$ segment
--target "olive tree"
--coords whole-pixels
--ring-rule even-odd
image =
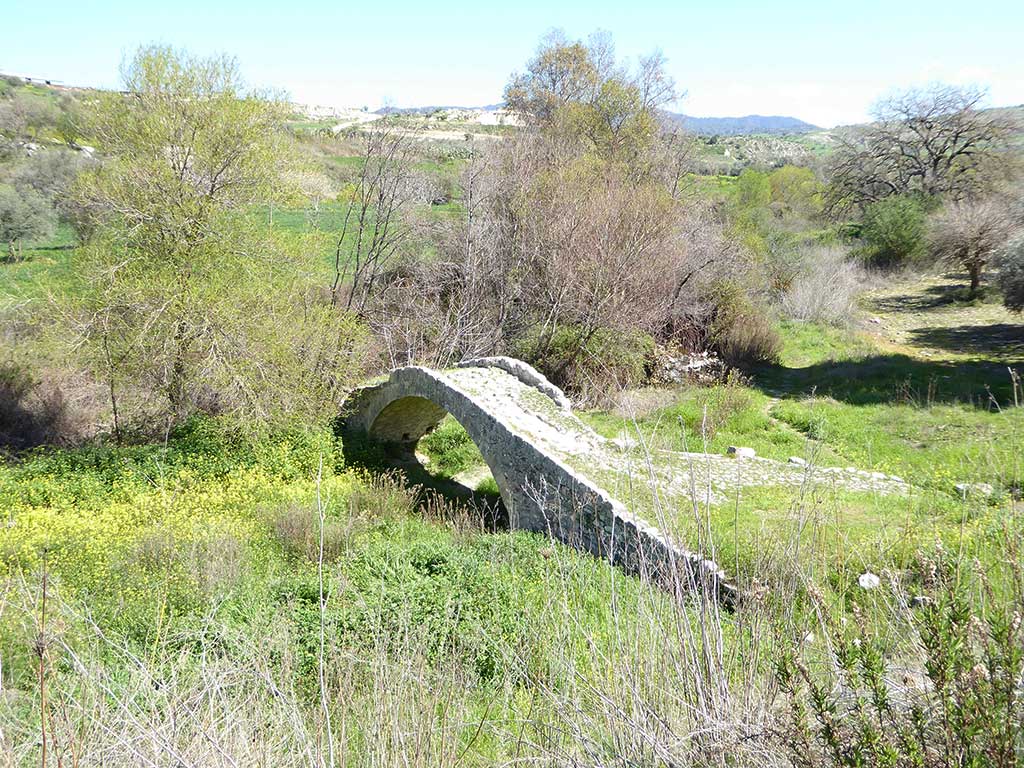
[[[18,190],[9,186],[0,185],[0,243],[7,244],[7,258],[12,261],[20,257],[22,240],[48,237],[53,233],[56,222],[56,215],[52,206],[46,198],[30,189]]]
[[[1024,233],[1018,233],[998,252],[995,262],[998,272],[997,282],[1003,293],[1004,303],[1008,308],[1017,312],[1024,311]]]

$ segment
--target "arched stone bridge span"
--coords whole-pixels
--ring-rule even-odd
[[[342,413],[344,430],[413,451],[417,442],[449,413],[463,426],[480,451],[494,477],[507,510],[511,527],[540,532],[622,567],[626,572],[654,580],[669,589],[710,592],[729,605],[736,600],[736,590],[715,563],[677,545],[664,533],[627,510],[625,506],[600,487],[593,476],[617,467],[621,460],[606,440],[592,431],[574,415],[563,393],[527,364],[510,358],[487,358],[465,362],[455,369],[437,370],[418,367],[396,368],[385,381],[356,390],[345,402]]]

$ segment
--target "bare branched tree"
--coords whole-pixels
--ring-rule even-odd
[[[358,178],[347,193],[348,200],[342,228],[335,247],[335,276],[331,288],[332,303],[363,314],[369,302],[380,288],[381,278],[393,262],[409,232],[400,215],[410,201],[412,194],[410,183],[415,140],[389,126],[368,131],[361,136],[361,163]],[[343,289],[347,289],[347,295],[342,295]]]
[[[914,193],[958,199],[977,194],[1006,173],[1007,143],[1012,131],[1012,124],[1003,115],[980,109],[985,95],[984,90],[937,84],[928,88],[906,91],[879,102],[874,109],[875,122],[854,132],[842,140],[831,166],[832,187],[828,203],[831,210],[836,211],[877,201],[887,196]]]
[[[1014,228],[1014,223],[1004,202],[996,198],[966,200],[951,203],[934,217],[931,223],[930,241],[934,256],[953,267],[967,270],[970,280],[970,295],[974,297],[980,285],[984,269],[1010,238]]]

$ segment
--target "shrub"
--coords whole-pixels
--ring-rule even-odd
[[[845,250],[835,247],[812,247],[803,250],[797,273],[781,300],[782,310],[787,316],[799,320],[821,322],[837,325],[846,325],[854,313],[857,295],[864,287],[865,275],[858,265],[848,260]]]
[[[886,268],[906,266],[922,259],[925,254],[925,213],[921,204],[916,198],[905,196],[892,196],[870,204],[865,209],[861,237],[864,244],[862,252],[867,262],[875,266]]]
[[[729,365],[741,367],[746,365],[778,362],[781,349],[781,340],[777,330],[766,312],[753,311],[736,317],[727,329],[716,335],[715,345],[719,354]]]
[[[52,206],[46,199],[31,189],[25,189],[19,192],[10,187],[0,185],[0,242],[7,245],[9,259],[13,261],[20,253],[22,241],[48,237],[53,233],[56,222],[56,216]]]
[[[53,386],[45,386],[23,367],[14,363],[0,363],[0,449],[6,448],[16,450],[48,444],[74,442],[78,436],[77,427],[69,416],[62,388]]]
[[[621,389],[639,385],[645,379],[647,364],[654,352],[654,339],[640,331],[599,329],[591,333],[582,333],[580,328],[565,326],[548,335],[534,334],[521,341],[516,354],[534,365],[554,383],[574,394],[577,399],[586,403],[602,403]]]
[[[769,309],[735,285],[719,286],[718,311],[711,328],[711,340],[715,350],[728,365],[739,367],[753,364],[777,362],[781,351],[781,339],[775,326]]]
[[[867,608],[855,596],[853,628],[820,605],[829,632],[829,663],[817,666],[801,652],[783,651],[777,661],[777,677],[789,700],[790,728],[787,739],[796,766],[983,766],[1011,766],[1019,763],[1024,713],[1019,687],[1024,668],[1024,629],[1020,614],[1022,602],[1019,540],[1010,533],[1004,564],[985,568],[975,561],[973,567],[938,548],[935,556],[918,558],[922,593],[911,597],[898,587],[883,600],[901,606],[900,623],[914,646],[911,658],[921,655],[924,663],[894,670],[890,645],[867,617]]]
[[[934,257],[954,267],[966,270],[970,278],[970,293],[972,297],[976,294],[981,282],[983,271],[992,257],[1004,246],[1012,231],[1014,224],[1005,202],[997,199],[982,199],[952,202],[931,218],[929,229],[929,241]]]
[[[320,525],[316,507],[294,503],[288,503],[279,507],[272,516],[273,529],[277,537],[288,552],[295,556],[301,556],[315,562],[319,559],[320,547]],[[347,548],[352,531],[351,521],[344,521],[333,517],[324,520],[323,529],[323,550],[325,562],[333,562],[343,555]]]
[[[472,467],[483,464],[483,459],[477,447],[463,427],[453,417],[446,417],[439,426],[420,440],[418,449],[429,456],[432,470],[435,467],[447,476],[453,476]]]
[[[1009,309],[1020,312],[1024,309],[1024,234],[1020,234],[1010,241],[997,256],[996,261],[998,272],[997,282],[1003,293],[1004,303]]]

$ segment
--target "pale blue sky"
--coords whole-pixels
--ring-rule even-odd
[[[447,2],[291,0],[209,0],[72,2],[68,0],[0,0],[0,71],[50,78],[74,85],[115,86],[121,58],[142,43],[164,42],[204,54],[224,51],[238,57],[249,83],[286,90],[298,102],[336,106],[457,104],[474,105],[497,102],[510,73],[526,63],[544,32],[556,26],[579,38],[598,28],[611,31],[621,56],[634,57],[659,47],[668,58],[670,70],[686,95],[676,109],[693,115],[788,114],[825,126],[863,120],[871,103],[886,91],[935,80],[986,85],[994,105],[1024,104],[1024,3],[879,0],[836,3],[825,0],[754,2],[704,0],[697,2],[520,0],[493,7],[484,0]]]

